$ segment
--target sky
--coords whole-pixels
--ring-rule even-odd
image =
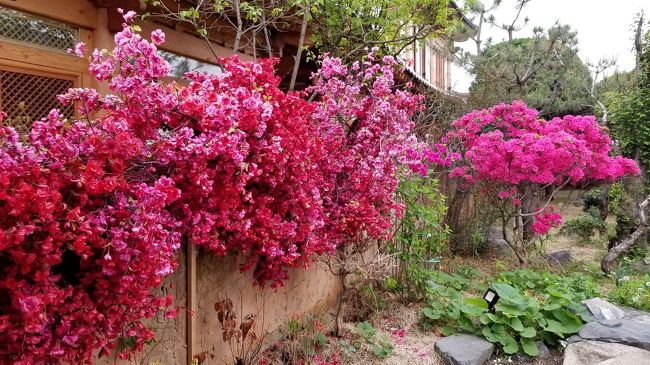
[[[632,24],[638,12],[644,10],[647,20],[650,16],[650,0],[533,0],[524,7],[521,18],[528,17],[529,21],[527,26],[515,34],[515,37],[531,37],[533,27],[538,26],[548,29],[557,21],[569,25],[578,32],[578,40],[579,56],[585,61],[589,60],[595,62],[604,57],[617,59],[615,68],[622,71],[630,70],[634,67],[635,57],[633,50],[633,36],[634,32]],[[501,5],[493,12],[498,24],[512,22],[516,13],[515,0],[503,0]],[[467,92],[472,80],[470,76],[458,66],[454,66],[452,73],[452,87],[455,91]],[[507,38],[506,32],[498,28],[487,25],[483,29],[484,39],[491,36],[494,42]],[[471,41],[455,44],[471,51],[475,50],[475,42]],[[482,0],[484,4],[488,5],[492,4],[492,0]],[[613,67],[610,72],[614,71]]]

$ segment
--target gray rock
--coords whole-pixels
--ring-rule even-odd
[[[570,344],[582,341],[584,340],[578,335],[573,335],[566,339],[568,345],[569,344]]]
[[[582,339],[616,343],[637,347],[646,350],[650,350],[650,328],[647,323],[626,319],[619,319],[617,320],[606,320],[588,323],[580,330],[579,335]]]
[[[592,298],[582,302],[583,305],[585,305],[593,317],[598,321],[602,320],[621,319],[625,317],[625,312],[620,308],[610,303],[604,299],[600,298]]]
[[[549,349],[543,341],[536,341],[537,347],[538,345],[539,353],[538,358],[545,359],[546,359],[550,358],[551,354]]]
[[[633,365],[650,364],[650,351],[640,349],[620,344],[595,341],[584,341],[576,343],[569,344],[565,351],[563,365]]]
[[[501,228],[497,227],[490,227],[487,232],[486,239],[486,245],[485,250],[490,254],[494,255],[498,257],[510,257],[514,255],[512,250],[503,237]]]
[[[493,344],[477,336],[465,334],[461,334],[442,338],[436,341],[434,346],[435,350],[441,357],[444,364],[449,365],[482,365],[490,358],[494,350]]]
[[[572,256],[569,250],[562,250],[561,251],[557,251],[547,255],[545,255],[545,258],[550,265],[556,266],[566,264],[571,262],[572,260]]]
[[[643,273],[650,273],[650,258],[644,258],[644,259],[638,262],[633,263],[631,266],[632,269]]]
[[[650,313],[639,310],[632,308],[623,308],[624,314],[624,319],[634,320],[635,321],[644,323],[650,326]]]

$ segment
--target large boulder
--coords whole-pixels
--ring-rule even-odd
[[[561,250],[545,255],[545,258],[549,265],[556,266],[564,265],[570,263],[572,260],[572,256],[570,250]]]
[[[622,344],[637,347],[646,350],[650,350],[650,326],[646,323],[634,320],[624,319],[617,319],[613,320],[604,320],[597,322],[593,322],[585,324],[578,334],[583,340],[591,340]]]
[[[465,334],[461,334],[442,338],[436,341],[434,346],[435,350],[441,357],[444,364],[449,365],[483,365],[491,356],[494,350],[493,344],[477,336]]]
[[[600,298],[592,298],[582,302],[583,305],[585,305],[595,320],[599,321],[604,320],[621,319],[625,317],[625,312],[620,308],[610,303],[604,299]]]
[[[650,257],[646,257],[640,261],[632,264],[631,268],[637,271],[645,273],[650,273]]]
[[[620,344],[597,341],[580,341],[582,342],[572,343],[567,346],[565,352],[563,365],[633,365],[650,364],[650,351]]]
[[[639,322],[646,323],[649,328],[650,328],[650,313],[639,310],[632,308],[623,308],[624,314],[624,319],[635,320],[633,321]]]
[[[486,245],[485,249],[487,253],[493,255],[497,257],[510,257],[514,255],[512,249],[505,240],[503,236],[502,229],[499,227],[490,227],[487,232],[486,237]]]

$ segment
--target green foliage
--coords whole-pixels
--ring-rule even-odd
[[[456,275],[440,276],[441,280],[432,283],[432,290],[428,305],[423,311],[423,327],[440,326],[440,330],[445,336],[460,332],[475,333],[496,344],[507,354],[514,354],[521,349],[530,356],[537,356],[539,352],[535,340],[542,340],[549,344],[556,344],[559,339],[563,339],[579,331],[588,312],[579,302],[598,295],[597,285],[588,276],[576,273],[566,277],[545,272],[541,273],[529,270],[517,270],[519,271],[502,273],[495,278],[496,283],[489,285],[501,296],[493,313],[489,311],[486,301],[479,297],[470,296],[472,284],[466,279],[461,279]],[[474,294],[478,288],[474,287]]]
[[[566,235],[580,238],[586,241],[586,243],[591,243],[594,236],[598,233],[602,237],[606,236],[607,232],[607,226],[604,221],[590,214],[567,220],[560,231]]]
[[[610,213],[616,215],[620,212],[621,201],[624,191],[624,185],[620,182],[616,182],[608,187],[607,200],[607,207]],[[593,209],[599,209],[600,199],[601,195],[606,187],[598,187],[588,191],[583,195],[584,211],[595,217],[598,217],[600,212],[594,212]]]
[[[596,95],[601,97],[611,92],[621,92],[634,86],[636,82],[636,72],[632,71],[628,72],[624,71],[615,71],[614,73],[606,77],[597,83],[595,90]]]
[[[579,303],[587,299],[599,296],[600,293],[598,285],[594,280],[592,276],[577,272],[562,276],[547,272],[539,272],[527,269],[520,269],[515,271],[502,273],[497,276],[497,280],[511,285],[524,291],[529,291],[543,295],[560,295],[570,300],[570,309],[581,316],[585,316],[586,312],[584,307]]]
[[[629,276],[624,276],[618,283],[617,287],[609,293],[608,298],[619,305],[635,308],[646,311],[650,311],[650,275],[646,275],[632,280]]]
[[[445,197],[438,191],[438,181],[433,178],[414,176],[408,179],[402,180],[398,189],[399,196],[406,208],[393,242],[390,249],[399,256],[399,271],[397,279],[402,286],[408,291],[411,296],[420,297],[426,291],[431,274],[443,253],[447,250],[449,231],[443,223],[446,210],[445,203]]]
[[[360,322],[357,326],[357,334],[363,338],[371,347],[373,352],[377,357],[382,358],[387,358],[391,354],[394,347],[392,343],[386,335],[380,334],[370,323],[363,321],[365,322]]]
[[[556,25],[549,30],[547,34],[536,32],[533,38],[519,38],[487,46],[476,58],[471,71],[476,77],[470,88],[470,103],[476,108],[482,108],[502,102],[508,103],[516,99],[521,99],[530,107],[540,110],[543,117],[585,114],[591,111],[587,106],[592,104],[586,86],[591,83],[591,75],[588,68],[577,55],[577,42],[576,33],[567,26]]]
[[[642,165],[647,168],[650,163],[650,31],[645,36],[641,57],[641,61],[631,77],[631,86],[626,87],[604,93],[604,103],[608,110],[608,125],[612,135],[620,144],[621,152],[627,156],[635,156]]]
[[[456,17],[453,12],[458,11],[449,6],[449,0],[320,0],[317,6],[312,7],[312,39],[321,52],[328,52],[333,56],[342,58],[346,62],[355,59],[368,48],[376,46],[380,48],[380,53],[394,55],[415,41],[444,34],[454,27]],[[409,36],[408,30],[419,29],[419,34],[415,37]]]

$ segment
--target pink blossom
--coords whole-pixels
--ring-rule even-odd
[[[158,29],[152,31],[151,36],[152,42],[156,45],[158,46],[165,42],[165,34],[162,30]]]
[[[80,42],[75,45],[74,49],[69,49],[68,48],[67,53],[72,54],[74,53],[77,57],[83,58],[85,54],[86,50],[86,45],[84,42]]]

